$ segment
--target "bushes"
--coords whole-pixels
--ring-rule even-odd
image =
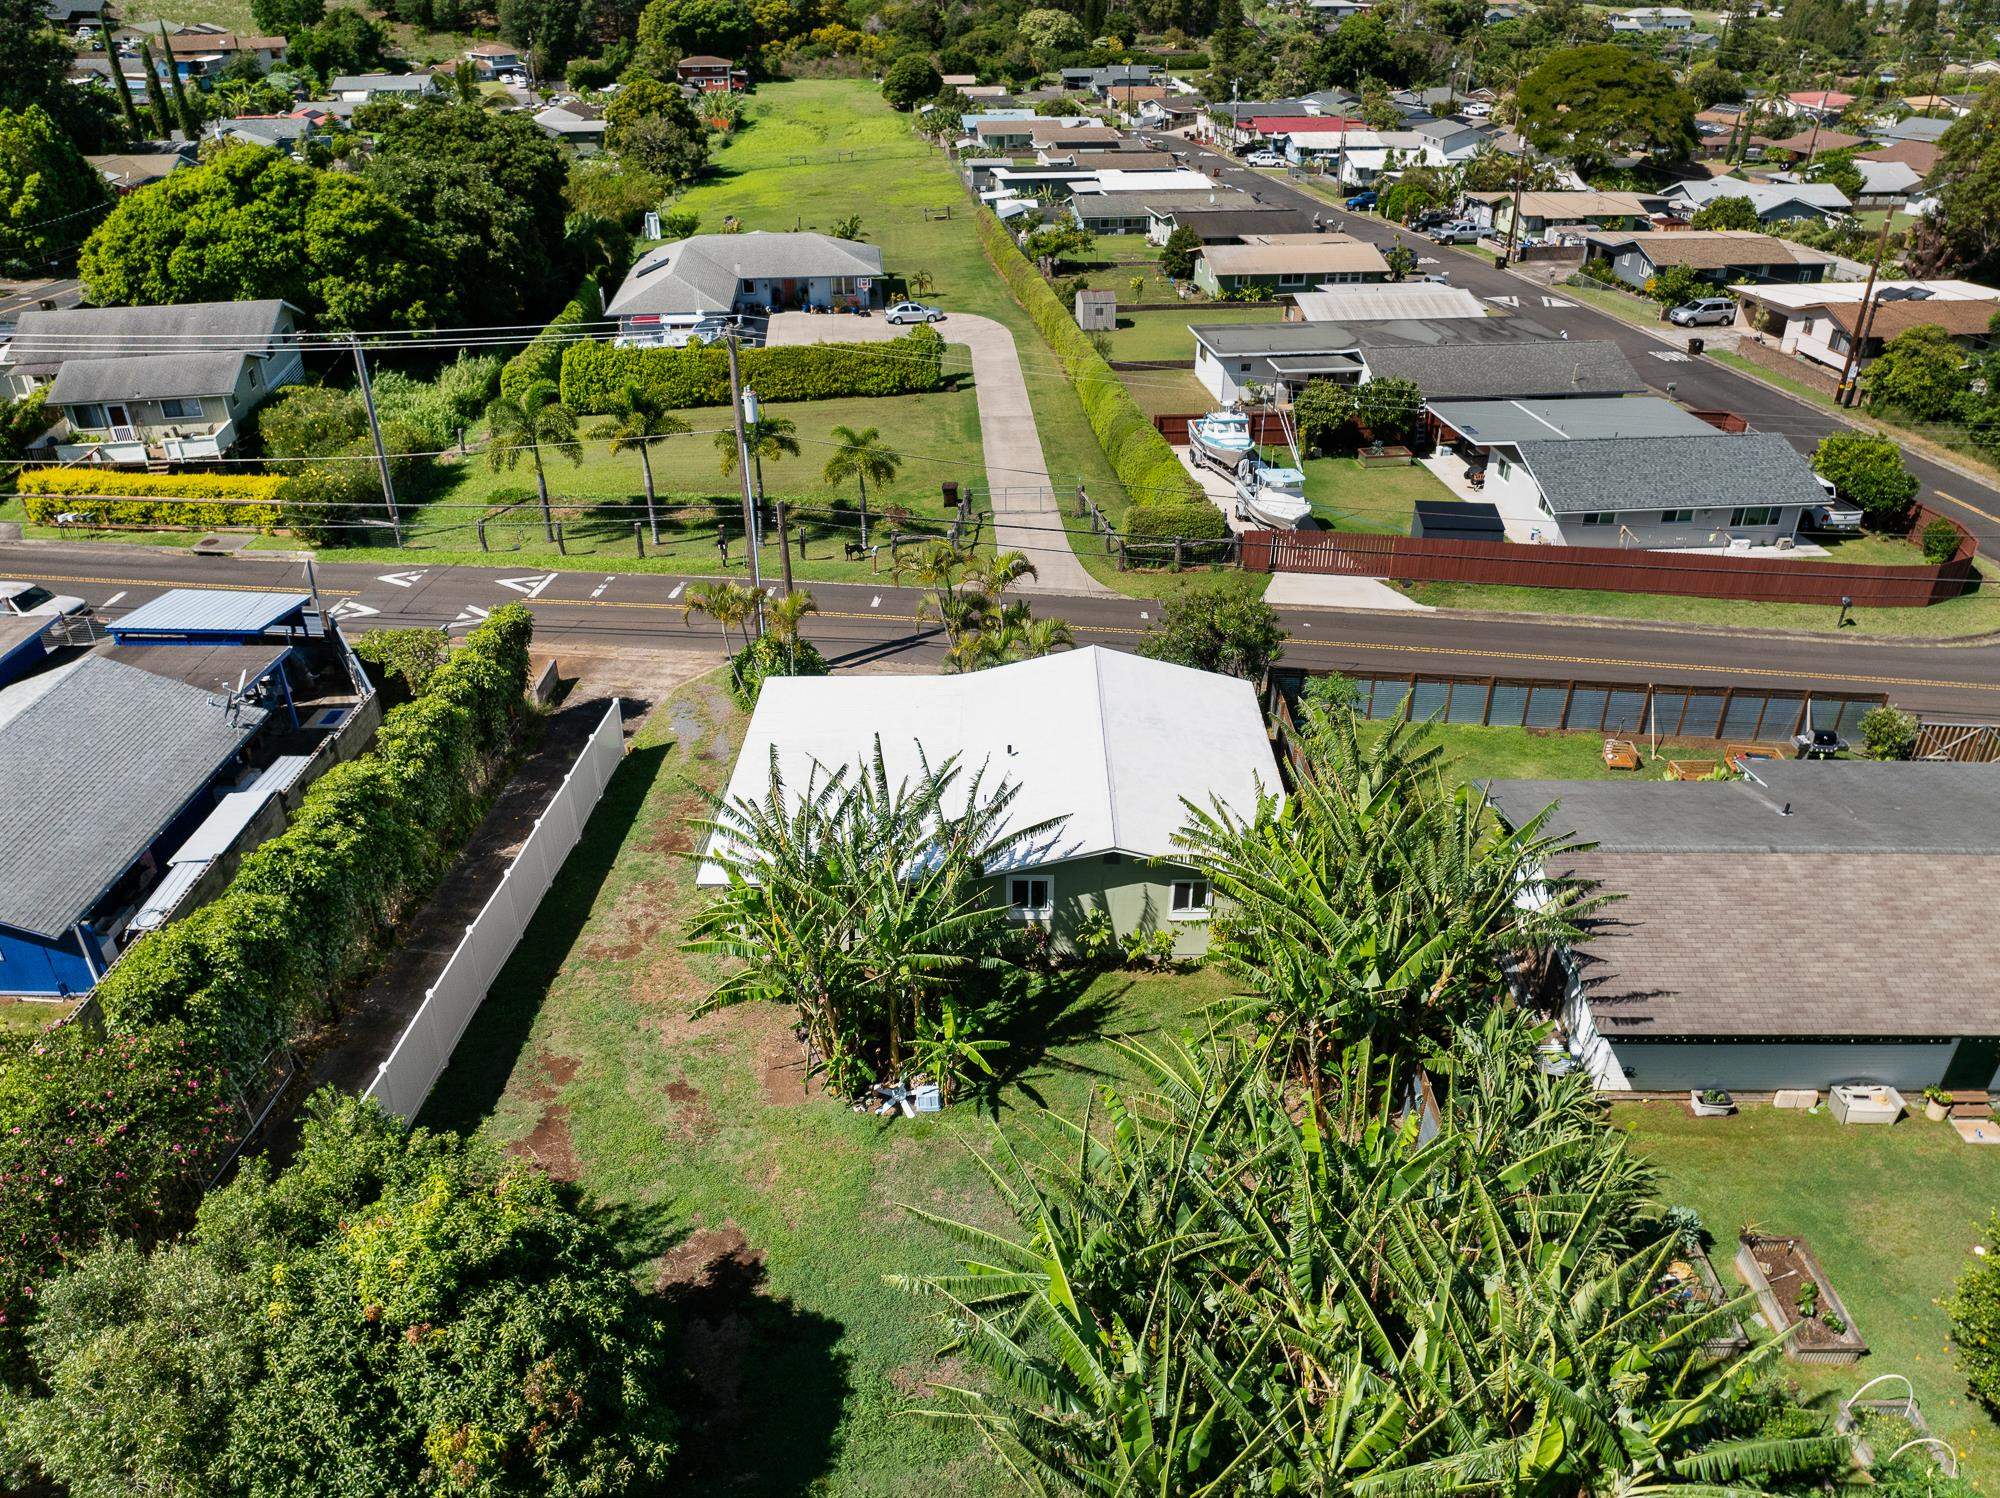
[[[1959,529],[1954,523],[1943,517],[1936,517],[1925,526],[1921,534],[1921,546],[1926,563],[1938,565],[1951,561],[1957,553],[1961,537]]]
[[[945,387],[943,339],[931,328],[920,327],[887,344],[823,344],[742,350],[742,377],[767,402],[934,392]],[[636,385],[666,409],[729,404],[728,353],[723,347],[693,342],[680,349],[634,348],[580,341],[561,355],[561,393],[564,403],[578,412],[604,412],[627,385]]]
[[[1087,418],[1130,502],[1136,505],[1152,501],[1171,503],[1200,498],[1200,491],[1164,439],[1141,412],[1126,389],[993,214],[981,208],[975,220],[987,256],[1057,356],[1076,391]]]
[[[497,609],[431,677],[425,695],[387,714],[371,753],[329,771],[309,789],[287,829],[248,855],[222,897],[138,944],[99,984],[96,992],[106,1024],[114,1033],[177,1022],[234,1071],[249,1067],[303,1023],[324,1013],[338,984],[356,971],[402,902],[425,883],[472,824],[480,763],[506,750],[521,709],[532,620],[519,605]]]
[[[1201,562],[1218,559],[1227,554],[1227,547],[1197,543],[1226,541],[1230,533],[1222,510],[1204,498],[1182,501],[1135,503],[1127,510],[1124,533],[1130,559],[1143,562]],[[1186,542],[1176,558],[1173,543],[1176,539]]]
[[[373,390],[380,420],[408,428],[427,450],[441,450],[454,444],[461,428],[473,425],[497,392],[502,362],[494,356],[474,357],[462,349],[455,363],[445,366],[431,382],[421,381],[395,370],[382,370],[373,376]]]
[[[29,518],[38,523],[51,524],[58,515],[75,510],[105,524],[172,527],[195,530],[229,526],[269,529],[281,523],[276,499],[282,480],[274,476],[194,473],[161,475],[115,470],[45,468],[22,471],[17,482]],[[132,495],[134,501],[114,503],[82,497],[98,495]]]
[[[1881,760],[1907,760],[1913,755],[1919,732],[1919,722],[1916,716],[1885,704],[1868,710],[1860,719],[1860,729],[1865,751],[1870,758]]]
[[[604,310],[603,294],[595,275],[586,275],[576,294],[556,315],[540,334],[523,349],[508,360],[500,375],[499,388],[502,395],[515,397],[539,380],[556,381],[560,375],[566,345],[565,336],[568,331],[601,318]]]
[[[1952,1343],[1972,1394],[1990,1411],[2000,1412],[2000,1261],[1991,1254],[1971,1260],[1945,1306],[1952,1323]],[[2000,1213],[1988,1222],[1986,1242],[2000,1241]]]

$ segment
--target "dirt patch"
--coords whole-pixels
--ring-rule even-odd
[[[668,1100],[675,1104],[675,1124],[681,1135],[692,1142],[703,1142],[715,1136],[719,1127],[703,1093],[698,1089],[683,1081],[675,1081],[667,1084],[664,1090]]]
[[[962,1359],[955,1358],[924,1358],[904,1364],[889,1371],[887,1378],[892,1387],[905,1398],[918,1398],[928,1396],[945,1386],[963,1386],[967,1381],[967,1371]]]
[[[553,1176],[566,1181],[579,1179],[581,1168],[569,1128],[569,1111],[565,1105],[553,1102],[543,1112],[534,1130],[527,1136],[509,1146],[510,1153],[533,1161]]]
[[[805,1048],[798,1038],[790,1016],[774,1008],[755,1016],[758,1031],[756,1057],[761,1093],[766,1104],[792,1107],[806,1101],[816,1093],[823,1093],[823,1079],[818,1075],[808,1073]]]
[[[531,1064],[536,1075],[524,1092],[525,1099],[532,1102],[549,1103],[575,1077],[580,1068],[580,1062],[572,1058],[557,1056],[545,1051],[538,1051]]]
[[[621,895],[611,910],[595,925],[605,933],[591,942],[582,954],[588,961],[629,962],[653,946],[669,922],[670,913],[662,908],[658,890],[642,885]]]
[[[732,1222],[726,1222],[721,1228],[699,1228],[663,1256],[655,1287],[663,1294],[690,1291],[712,1291],[749,1281],[753,1286],[762,1282],[764,1254],[751,1248],[743,1232]]]

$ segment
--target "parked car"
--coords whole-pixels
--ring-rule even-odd
[[[1693,300],[1670,309],[1667,320],[1677,326],[1690,327],[1710,325],[1726,327],[1735,321],[1737,313],[1736,303],[1728,297],[1706,297]]]
[[[1467,220],[1454,220],[1436,226],[1428,231],[1427,236],[1436,244],[1463,244],[1476,243],[1483,233],[1479,226]]]
[[[1451,285],[1449,274],[1442,272],[1432,272],[1418,275],[1413,278],[1417,282],[1441,285]]]
[[[1854,533],[1861,529],[1864,514],[1860,507],[1840,498],[1835,483],[1815,472],[1815,480],[1825,492],[1826,501],[1809,509],[1804,518],[1808,529],[1823,532]]]
[[[1489,117],[1492,112],[1492,106],[1486,103],[1476,101],[1464,105],[1460,111],[1463,116],[1469,119],[1483,119]]]
[[[83,613],[87,607],[85,600],[78,597],[54,594],[36,584],[0,579],[0,616],[49,620]]]
[[[1286,159],[1279,153],[1269,150],[1257,150],[1249,153],[1245,158],[1247,164],[1254,167],[1269,168],[1283,167]]]
[[[1349,197],[1345,201],[1345,207],[1350,210],[1359,211],[1373,210],[1378,204],[1378,193],[1374,190],[1370,189]]]
[[[941,320],[947,315],[940,309],[919,302],[905,301],[891,305],[885,312],[885,320],[892,324],[929,323]]]

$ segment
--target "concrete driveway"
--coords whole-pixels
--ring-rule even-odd
[[[1022,551],[1035,565],[1038,577],[1026,592],[1100,596],[1112,592],[1089,575],[1070,546],[1048,472],[1013,333],[993,318],[952,312],[933,326],[949,343],[966,345],[971,360],[997,549]],[[865,317],[781,312],[771,317],[765,343],[770,347],[827,342],[885,341],[910,331],[909,327],[889,324],[879,315]],[[890,443],[922,451],[922,432],[890,432]]]

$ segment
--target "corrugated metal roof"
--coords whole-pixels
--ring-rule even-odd
[[[258,634],[311,603],[309,595],[272,592],[198,589],[173,589],[139,606],[109,626],[113,637],[121,640],[131,636],[205,633]]]
[[[1294,299],[1307,322],[1369,321],[1391,319],[1485,318],[1487,309],[1477,296],[1463,288],[1419,282],[1397,283],[1361,283],[1296,293]]]
[[[1640,436],[1712,436],[1717,429],[1670,401],[1658,397],[1434,401],[1430,409],[1439,420],[1470,441],[1482,445],[1528,441],[1579,440]]]
[[[229,712],[210,704],[209,693],[93,655],[45,678],[34,678],[0,694],[0,783],[8,792],[0,801],[0,923],[47,937],[58,937],[75,924],[265,721],[264,710],[241,705]],[[10,716],[7,699],[19,692],[31,700]]]

